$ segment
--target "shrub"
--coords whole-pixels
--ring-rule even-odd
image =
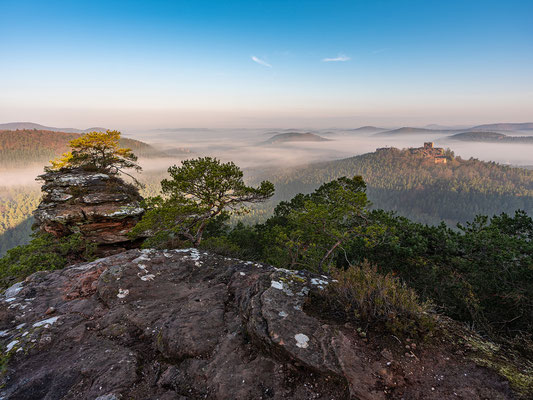
[[[8,251],[6,255],[0,259],[0,285],[5,288],[17,281],[23,280],[28,276],[37,271],[61,269],[71,263],[93,259],[93,255],[96,245],[86,242],[79,233],[58,239],[49,234],[39,233],[35,233],[30,243],[26,245],[16,247]]]
[[[242,252],[239,246],[235,244],[225,237],[211,237],[203,240],[199,247],[204,250],[205,250],[224,256],[238,258],[242,258]]]
[[[365,261],[360,266],[351,266],[344,270],[336,270],[332,271],[333,282],[325,289],[324,295],[330,307],[344,312],[347,319],[352,320],[383,323],[386,328],[397,334],[415,335],[426,332],[432,327],[432,318],[429,314],[430,308],[430,303],[421,303],[415,291],[409,288],[396,277],[391,274],[384,275],[379,273],[376,267]]]

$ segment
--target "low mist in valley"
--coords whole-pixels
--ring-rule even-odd
[[[381,136],[356,133],[345,130],[314,130],[310,129],[290,130],[283,129],[277,130],[270,129],[258,130],[227,130],[171,129],[135,132],[125,132],[127,136],[150,143],[163,150],[177,147],[189,149],[191,153],[185,158],[209,155],[227,161],[233,161],[243,168],[250,169],[265,167],[285,167],[316,162],[346,158],[374,151],[378,148],[387,147],[405,148],[422,146],[424,141],[432,141],[438,146],[451,149],[456,155],[467,159],[471,157],[486,161],[490,161],[515,166],[524,166],[533,165],[533,145],[467,142],[449,140],[444,133],[403,135],[399,137]],[[263,143],[274,135],[287,132],[310,132],[330,140],[322,142],[288,142],[270,145]],[[160,160],[143,160],[143,167],[147,171],[165,167],[171,159],[164,158]]]
[[[440,132],[395,136],[378,136],[374,134],[356,133],[348,130],[332,129],[316,130],[308,129],[158,129],[143,131],[126,131],[123,136],[149,143],[169,156],[159,158],[141,158],[139,162],[143,168],[143,173],[139,176],[141,180],[155,174],[163,173],[170,165],[179,164],[181,160],[203,156],[215,157],[225,161],[232,161],[245,170],[246,175],[260,173],[264,169],[289,167],[319,162],[346,158],[372,152],[381,147],[394,147],[398,148],[421,147],[425,141],[432,141],[438,146],[451,149],[456,155],[468,160],[471,157],[484,161],[490,161],[512,166],[531,167],[533,163],[533,145],[523,144],[464,142],[449,139],[450,134]],[[6,187],[19,186],[39,186],[35,179],[42,172],[44,166],[41,162],[21,167],[0,170],[1,180],[0,186]],[[273,144],[265,144],[266,140],[275,135],[289,132],[310,132],[327,139],[321,142],[289,142]],[[516,134],[524,136],[532,132],[520,132]]]

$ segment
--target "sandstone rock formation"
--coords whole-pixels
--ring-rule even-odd
[[[42,188],[44,195],[40,204],[34,214],[36,221],[41,230],[52,234],[58,237],[73,233],[80,233],[89,241],[99,244],[113,244],[129,242],[127,234],[138,221],[144,212],[139,204],[141,197],[136,188],[117,177],[101,173],[88,172],[81,170],[55,171],[46,173],[37,178],[44,181]]]
[[[310,311],[309,299],[329,283],[326,277],[278,269],[266,265],[221,257],[191,249],[171,251],[134,250],[53,272],[40,272],[7,290],[0,304],[0,337],[7,366],[0,383],[0,399],[95,399],[102,400],[131,399],[329,399],[513,399],[506,381],[487,369],[477,366],[446,343],[416,343],[388,335],[361,335],[353,325],[334,322]]]

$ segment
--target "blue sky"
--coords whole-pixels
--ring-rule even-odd
[[[0,0],[0,122],[24,120],[56,125],[136,127],[191,126],[313,126],[322,127],[362,125],[367,123],[392,125],[436,123],[454,124],[533,120],[533,1],[432,1],[389,0],[361,1],[230,1],[22,1]]]

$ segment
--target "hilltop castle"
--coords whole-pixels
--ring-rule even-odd
[[[433,160],[435,164],[446,164],[448,159],[448,158],[445,154],[445,148],[434,147],[434,142],[424,142],[424,146],[417,148],[411,148],[407,149],[411,154],[415,155],[421,155],[425,158]],[[385,147],[381,148],[377,148],[376,151],[379,152],[384,151],[388,151],[394,149],[394,147]]]
[[[424,146],[419,148],[410,148],[409,151],[413,154],[420,154],[427,158],[433,158],[435,164],[443,164],[447,163],[447,157],[445,156],[445,152],[444,148],[434,147],[434,142],[424,142]]]

